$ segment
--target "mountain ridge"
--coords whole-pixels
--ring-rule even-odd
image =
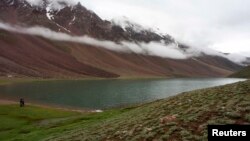
[[[0,67],[1,65],[0,74],[4,76],[11,74],[14,76],[26,76],[50,78],[55,78],[101,77],[107,78],[128,77],[219,77],[226,76],[240,69],[240,65],[234,63],[226,58],[220,56],[204,54],[200,56],[195,56],[185,59],[173,59],[156,56],[152,56],[145,54],[139,54],[132,52],[129,53],[117,52],[96,46],[65,41],[55,41],[34,35],[28,35],[21,33],[17,33],[1,29],[0,44]],[[184,53],[191,47],[180,44],[168,35],[160,35],[149,29],[143,29],[138,30],[134,29],[133,24],[125,28],[109,21],[103,20],[93,12],[87,9],[79,3],[73,7],[67,5],[59,10],[52,10],[48,8],[48,4],[43,7],[33,6],[28,3],[24,0],[4,0],[0,2],[0,20],[11,24],[29,27],[36,26],[40,26],[48,28],[53,31],[68,34],[72,36],[89,36],[101,41],[111,41],[119,45],[124,41],[130,42],[136,45],[140,43],[146,44],[154,42],[160,42],[166,48],[171,48],[166,45],[175,44],[173,45]]]
[[[43,26],[48,28],[54,31],[64,32],[73,35],[87,35],[97,39],[108,40],[118,42],[123,40],[128,41],[133,41],[138,42],[142,41],[145,42],[165,40],[166,43],[174,41],[168,36],[162,36],[157,34],[149,30],[143,30],[139,32],[134,31],[132,27],[127,27],[127,33],[123,28],[118,25],[106,20],[103,20],[97,15],[94,12],[87,9],[79,3],[73,6],[69,6],[66,4],[59,10],[50,8],[48,9],[50,3],[48,3],[44,0],[43,6],[33,6],[24,0],[4,0],[0,2],[1,8],[1,15],[0,19],[6,22],[16,24],[24,24],[28,26]],[[12,17],[14,17],[13,19],[9,19],[10,13],[14,13]],[[25,6],[25,9],[21,8]]]

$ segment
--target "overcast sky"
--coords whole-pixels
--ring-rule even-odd
[[[115,18],[126,17],[131,20],[147,27],[159,28],[161,32],[170,34],[179,41],[196,47],[201,47],[203,48],[208,47],[222,52],[231,53],[241,53],[250,56],[250,0],[70,0],[73,1],[80,1],[84,6],[98,14],[101,18],[109,20]],[[36,0],[28,0],[31,1],[38,1]]]
[[[250,0],[81,0],[82,4],[95,12],[104,19],[118,18],[124,16],[134,21],[143,25],[158,28],[162,31],[170,34],[180,41],[194,46],[203,47],[209,47],[223,52],[236,53],[242,53],[250,55]]]

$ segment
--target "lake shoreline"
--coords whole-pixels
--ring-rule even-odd
[[[9,105],[18,104],[16,102],[8,100],[2,99],[0,99],[0,105]]]
[[[109,80],[147,80],[168,79],[172,79],[193,78],[207,78],[207,79],[211,78],[211,79],[215,77],[173,77],[153,76],[148,76],[142,77],[144,76],[138,77],[126,77],[122,76],[124,77],[112,78],[42,78],[24,77],[10,77],[12,78],[6,77],[0,77],[0,85],[6,85],[14,83],[18,83],[33,82],[38,82],[49,81],[47,82],[54,81],[88,81],[92,81]],[[228,78],[228,77],[224,76],[226,77],[217,77],[216,78]]]
[[[250,124],[250,107],[249,103],[250,99],[250,80],[230,84],[186,92],[167,98],[131,107],[127,107],[119,109],[113,109],[105,111],[102,113],[78,114],[80,113],[73,112],[69,115],[63,111],[38,107],[31,105],[24,108],[19,108],[18,104],[14,105],[0,105],[2,115],[1,125],[4,136],[3,140],[49,140],[75,140],[79,139],[94,140],[138,140],[138,134],[140,139],[145,140],[203,140],[207,139],[207,132],[206,127],[210,124]],[[153,136],[147,136],[146,131]],[[13,126],[12,122],[18,123]]]
[[[19,104],[19,99],[24,98],[26,103],[29,103],[33,105],[43,106],[62,109],[78,110],[83,111],[107,110],[120,108],[124,108],[136,105],[156,101],[154,100],[164,99],[170,96],[177,95],[181,93],[199,89],[207,88],[231,83],[244,80],[230,80],[225,83],[223,79],[215,78],[206,79],[202,78],[177,78],[175,79],[165,79],[137,80],[109,80],[91,81],[79,80],[73,81],[69,80],[65,81],[54,80],[44,81],[37,80],[35,81],[30,80],[24,81],[13,81],[9,84],[5,84],[5,81],[0,81],[0,82],[4,82],[5,85],[0,86],[0,99],[15,101],[16,104]],[[197,86],[199,84],[204,81],[205,81],[203,85]],[[20,89],[16,89],[15,86],[21,86]],[[134,99],[128,99],[130,94]],[[174,88],[178,84],[179,87]],[[64,91],[65,87],[68,91]],[[142,97],[143,94],[146,98]],[[220,83],[215,83],[217,81]],[[206,81],[208,82],[206,85]],[[26,86],[23,88],[21,87]]]
[[[32,106],[43,108],[50,109],[60,110],[64,111],[68,111],[82,113],[96,113],[103,112],[102,110],[96,109],[79,108],[73,107],[61,106],[57,105],[45,104],[44,103],[42,104],[34,102],[27,102],[29,103],[25,103],[25,104],[27,107]],[[0,106],[9,105],[19,105],[19,101],[17,101],[13,99],[8,98],[4,98],[0,97]]]

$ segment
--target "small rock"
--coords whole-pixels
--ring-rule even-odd
[[[160,123],[165,124],[166,123],[175,121],[177,117],[177,115],[168,115],[170,116],[166,116],[162,118],[160,118]]]
[[[150,131],[152,131],[152,128],[147,128],[146,126],[145,130],[149,132]]]

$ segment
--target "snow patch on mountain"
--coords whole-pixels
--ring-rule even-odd
[[[53,20],[54,16],[51,14],[51,10],[52,11],[50,6],[49,6],[47,7],[46,8],[46,16],[47,16],[49,20]]]
[[[9,5],[13,5],[14,4],[14,0],[9,0],[8,3],[9,1]]]
[[[76,18],[76,17],[75,15],[69,24],[70,25],[71,25],[75,22]]]
[[[69,33],[71,33],[71,31],[64,27],[55,22],[54,23],[59,27],[60,27],[59,30],[59,33],[61,29],[60,29],[61,28]]]

